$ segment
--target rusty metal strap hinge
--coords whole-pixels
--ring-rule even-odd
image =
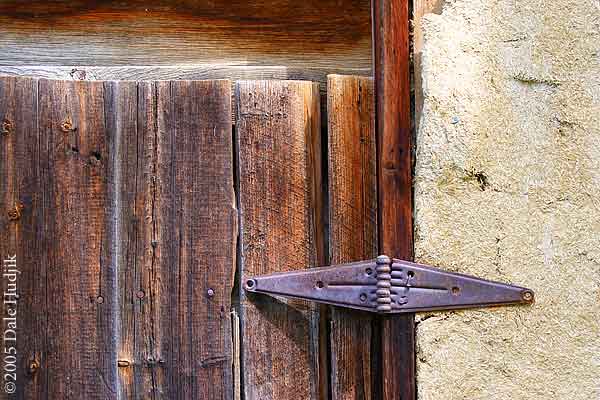
[[[377,259],[339,265],[253,277],[245,280],[244,287],[249,292],[302,299],[312,301],[384,314],[428,311],[517,304],[528,304],[533,302],[534,295],[532,290],[516,286],[485,280],[470,276],[444,271],[430,266],[379,256]]]

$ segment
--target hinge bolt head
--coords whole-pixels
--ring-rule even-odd
[[[245,286],[244,284],[246,290],[253,290],[256,286],[256,281],[253,279],[249,279],[245,282]]]
[[[533,293],[530,291],[524,291],[522,294],[522,298],[524,301],[531,302],[533,301],[534,297]]]

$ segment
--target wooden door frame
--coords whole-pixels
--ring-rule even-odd
[[[373,69],[375,85],[375,128],[377,140],[378,212],[379,240],[379,253],[406,260],[413,260],[412,150],[410,68],[409,0],[372,0],[373,54]],[[381,318],[381,352],[380,363],[382,395],[384,400],[413,400],[416,396],[415,369],[415,333],[414,314],[405,314],[398,316]]]

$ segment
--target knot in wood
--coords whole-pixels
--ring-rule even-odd
[[[73,125],[72,121],[70,117],[67,117],[62,123],[60,126],[62,131],[65,133],[68,133],[75,130],[73,126]]]
[[[1,133],[5,135],[7,135],[13,132],[13,125],[11,121],[7,119],[6,119],[2,122],[1,129]]]
[[[40,363],[37,360],[33,359],[28,363],[27,368],[27,372],[29,375],[33,375],[37,372],[40,367]]]
[[[16,204],[13,209],[9,210],[8,213],[8,217],[10,221],[16,221],[20,219],[22,214],[22,209],[23,211],[24,207],[22,204]]]

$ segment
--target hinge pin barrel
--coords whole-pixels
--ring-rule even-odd
[[[376,266],[377,288],[376,292],[377,298],[377,312],[388,312],[392,310],[391,287],[391,259],[384,255],[377,257],[376,261],[377,267]]]

